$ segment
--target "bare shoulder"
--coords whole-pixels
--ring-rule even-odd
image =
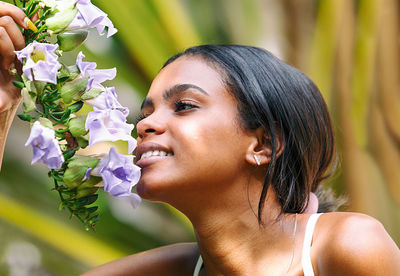
[[[369,216],[357,213],[341,212],[325,213],[320,219],[315,234],[316,255],[318,266],[319,275],[400,275],[400,251],[399,249],[379,221]]]
[[[100,266],[83,274],[85,276],[89,276],[94,275],[98,276],[107,275],[133,275],[131,276],[140,275],[153,276],[164,275],[192,275],[194,270],[195,264],[199,255],[198,247],[196,243],[179,243],[146,251],[125,257]]]

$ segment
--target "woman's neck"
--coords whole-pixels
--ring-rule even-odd
[[[245,191],[239,184],[236,189],[233,184],[230,190],[209,199],[207,204],[187,215],[192,222],[195,230],[199,248],[207,270],[207,275],[257,275],[266,268],[266,259],[270,270],[277,271],[284,268],[286,262],[288,267],[293,248],[293,232],[295,220],[295,215],[283,215],[277,219],[280,213],[280,204],[276,201],[273,189],[269,189],[263,212],[263,226],[259,225],[257,218],[257,213],[260,183],[249,183]]]

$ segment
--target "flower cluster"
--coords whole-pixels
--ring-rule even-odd
[[[98,220],[97,207],[92,205],[97,199],[97,192],[101,187],[112,196],[129,202],[133,207],[137,207],[141,199],[131,191],[140,178],[140,168],[133,164],[134,155],[130,155],[136,146],[136,141],[131,135],[134,126],[127,123],[128,109],[119,103],[114,87],[105,87],[102,82],[114,79],[117,69],[98,69],[95,62],[84,61],[85,56],[81,51],[78,55],[75,64],[69,66],[60,61],[61,52],[74,49],[86,39],[88,28],[96,28],[101,36],[106,31],[108,37],[117,32],[107,15],[88,0],[20,0],[20,7],[29,17],[39,13],[39,19],[30,30],[24,30],[27,46],[20,51],[15,52],[22,65],[22,75],[16,75],[18,81],[14,81],[14,85],[21,88],[24,114],[18,115],[22,119],[32,123],[31,133],[25,145],[33,146],[33,163],[42,162],[50,169],[49,176],[54,179],[55,188],[60,196],[62,208],[67,208],[70,212],[84,223],[87,229],[94,227]],[[120,141],[127,141],[129,155],[119,154],[113,147],[109,152],[92,156],[79,156],[79,149],[105,141]],[[94,110],[84,116],[76,114],[85,104]],[[49,43],[49,37],[55,37],[56,43]]]

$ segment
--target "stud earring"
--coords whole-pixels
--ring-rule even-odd
[[[261,166],[259,165],[261,164],[259,159],[258,156],[254,155],[253,156],[257,164],[257,166]]]

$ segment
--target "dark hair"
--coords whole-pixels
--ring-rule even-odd
[[[300,213],[307,207],[310,191],[316,191],[322,180],[330,176],[329,170],[335,155],[335,148],[334,135],[327,107],[320,92],[316,86],[305,74],[283,62],[264,49],[254,47],[238,45],[203,45],[190,48],[168,60],[163,67],[182,56],[195,56],[201,58],[219,70],[228,89],[235,97],[238,103],[238,111],[241,123],[245,129],[256,129],[262,126],[272,149],[272,154],[262,189],[258,207],[258,222],[262,224],[261,216],[268,188],[271,184],[281,206],[281,213]],[[277,135],[281,135],[284,147],[281,155],[277,157]]]

